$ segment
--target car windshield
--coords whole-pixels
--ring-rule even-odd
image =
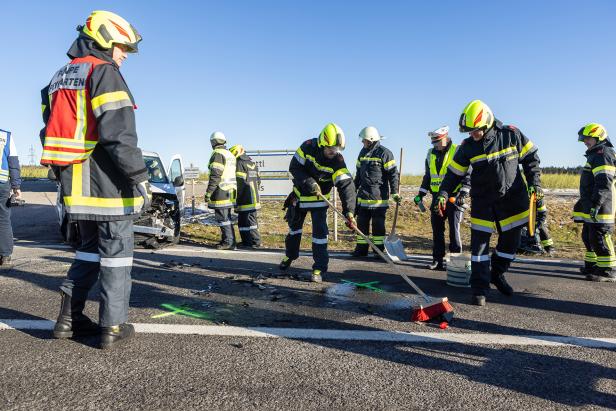
[[[158,157],[144,156],[145,163],[147,170],[149,178],[149,183],[168,183],[168,179],[164,169],[160,160]]]

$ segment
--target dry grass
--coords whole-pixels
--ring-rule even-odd
[[[560,258],[582,259],[583,245],[580,238],[581,226],[572,222],[571,215],[574,199],[562,199],[548,196],[547,203],[549,211],[548,216],[548,226],[556,244],[556,256]],[[421,213],[415,205],[409,201],[404,201],[401,207],[398,222],[397,233],[402,239],[406,247],[406,253],[431,254],[432,238],[429,212]],[[263,208],[259,213],[260,232],[264,246],[270,248],[284,249],[284,238],[289,228],[283,220],[282,202],[277,201],[264,202]],[[213,245],[219,241],[220,232],[218,228],[193,224],[183,227],[183,233],[196,242]],[[338,225],[338,241],[333,241],[333,231],[332,216],[330,212],[330,237],[329,248],[333,250],[352,250],[354,246],[354,237],[339,218]],[[461,231],[464,248],[468,251],[470,242],[470,219],[468,211],[464,217],[463,226]],[[310,250],[311,229],[310,222],[310,217],[307,217],[302,240],[302,249]],[[388,211],[387,228],[391,228],[393,213],[393,207]],[[497,236],[493,236],[494,243]]]
[[[47,178],[48,174],[48,168],[41,166],[21,166],[21,177],[25,179],[36,178]]]

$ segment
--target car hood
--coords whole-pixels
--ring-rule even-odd
[[[151,190],[153,194],[158,193],[162,193],[166,194],[177,195],[175,188],[172,184],[168,183],[150,183]]]

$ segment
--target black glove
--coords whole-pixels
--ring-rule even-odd
[[[465,203],[465,200],[468,195],[466,191],[460,191],[455,201],[455,205],[459,207],[463,207]]]
[[[313,180],[310,184],[310,192],[315,195],[321,194],[321,189],[317,182]]]
[[[140,183],[135,187],[143,199],[144,201],[142,211],[144,211],[148,210],[151,204],[152,193],[150,187],[149,181],[145,181]]]

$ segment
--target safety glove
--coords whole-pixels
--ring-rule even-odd
[[[353,213],[349,212],[346,215],[346,219],[345,223],[348,228],[352,230],[356,230],[357,228],[357,223]]]
[[[213,193],[206,192],[204,196],[205,203],[208,203],[210,200],[211,194]]]
[[[447,199],[446,197],[442,195],[438,195],[436,199],[433,207],[433,211],[437,214],[442,217],[444,214],[446,209]]]
[[[465,191],[460,191],[455,201],[455,205],[459,207],[463,207],[465,202],[465,200],[468,195],[469,194]]]
[[[313,180],[310,184],[310,192],[313,194],[319,196],[317,195],[321,194],[321,189],[317,182]]]
[[[397,203],[401,203],[402,199],[402,198],[399,194],[395,193],[393,194],[392,195],[392,199]]]
[[[415,196],[413,200],[415,204],[419,205],[421,203],[424,196],[423,192]]]
[[[528,191],[530,196],[531,195],[534,193],[536,194],[536,200],[538,201],[544,198],[544,193],[541,187],[539,186],[529,186]]]
[[[151,203],[152,193],[150,187],[150,185],[148,181],[144,181],[140,183],[135,187],[143,199],[144,203],[143,205],[143,209],[144,211],[148,209],[149,209]]]
[[[598,214],[599,208],[597,207],[592,207],[590,210],[589,214],[592,221],[597,222],[598,222]]]

